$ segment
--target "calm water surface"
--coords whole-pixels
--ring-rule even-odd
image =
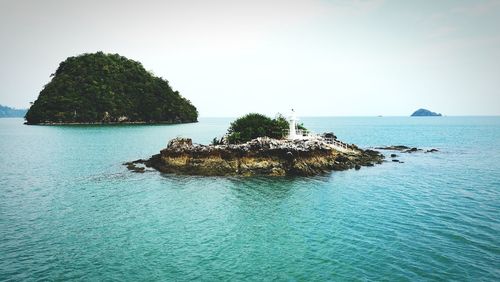
[[[388,162],[375,167],[334,173],[308,178],[230,178],[174,176],[150,171],[140,175],[129,172],[121,163],[150,156],[164,147],[169,139],[178,136],[190,136],[197,142],[208,143],[212,138],[223,134],[231,119],[203,119],[197,124],[144,126],[24,126],[21,119],[0,119],[0,280],[266,280],[439,280],[500,281],[500,117],[385,118],[303,118],[305,125],[316,132],[333,131],[343,140],[365,147],[396,144],[439,149],[439,153],[429,154],[421,153],[400,155],[401,164]]]

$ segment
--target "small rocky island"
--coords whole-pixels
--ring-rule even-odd
[[[426,109],[421,108],[414,112],[411,116],[414,117],[419,117],[436,116],[442,116],[442,114],[430,111]]]
[[[282,140],[260,137],[243,144],[231,145],[208,145],[194,144],[190,138],[177,138],[170,141],[167,147],[158,154],[153,156],[148,160],[139,160],[125,164],[132,170],[143,170],[143,168],[136,168],[136,164],[143,163],[148,167],[154,168],[161,172],[178,174],[211,176],[234,175],[250,176],[255,175],[283,176],[288,175],[310,176],[334,170],[345,170],[353,168],[359,169],[363,166],[371,166],[382,163],[384,156],[375,150],[362,150],[353,145],[347,145],[345,150],[340,150],[323,139],[309,140],[305,139],[297,140]]]
[[[256,114],[250,114],[232,123],[227,135],[221,140],[214,139],[213,144],[209,145],[194,144],[190,138],[176,138],[170,141],[165,149],[147,160],[141,160],[125,163],[129,169],[138,172],[143,172],[145,168],[137,165],[142,164],[165,173],[212,176],[235,175],[247,176],[258,175],[281,176],[290,175],[309,176],[335,170],[359,169],[363,166],[371,166],[382,163],[384,156],[377,151],[361,149],[354,145],[349,145],[339,141],[335,135],[331,133],[320,135],[314,135],[306,132],[303,126],[296,124],[296,120],[292,117],[289,122],[281,116],[272,120],[262,115]],[[274,132],[282,126],[288,127],[286,136]]]
[[[177,123],[196,122],[198,117],[197,109],[185,98],[171,88],[168,82],[162,78],[153,76],[151,72],[145,70],[141,63],[126,58],[117,54],[106,54],[101,52],[66,58],[52,75],[52,79],[43,89],[36,100],[25,115],[26,124],[100,124],[123,123]]]

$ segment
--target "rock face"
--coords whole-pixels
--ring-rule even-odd
[[[411,116],[443,116],[439,113],[436,113],[428,110],[426,109],[418,109],[418,110],[414,112]]]
[[[342,152],[337,150],[321,138],[308,140],[278,140],[265,137],[254,139],[244,144],[232,145],[207,145],[193,144],[191,139],[185,138],[177,138],[170,141],[167,147],[158,154],[145,161],[145,165],[166,173],[213,176],[228,175],[241,175],[245,176],[258,175],[269,175],[274,176],[295,175],[310,176],[333,170],[344,170],[354,168],[358,169],[362,166],[372,166],[376,163],[381,164],[384,156],[377,151],[360,149],[353,145],[346,151]]]

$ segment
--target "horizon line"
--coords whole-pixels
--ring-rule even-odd
[[[470,115],[467,114],[463,115],[452,115],[430,116],[422,116],[400,115],[303,115],[299,117],[304,117],[308,118],[311,117],[318,118],[339,117],[381,117],[379,118],[386,117],[412,117],[416,118],[423,117],[500,117],[500,114],[496,114],[476,115],[474,114]],[[238,118],[243,116],[245,115],[235,116],[201,116],[200,114],[199,118]]]

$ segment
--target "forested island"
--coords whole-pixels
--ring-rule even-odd
[[[9,117],[24,117],[26,114],[27,110],[25,109],[17,109],[6,106],[0,105],[0,118]]]
[[[27,124],[76,124],[99,123],[174,123],[197,122],[198,112],[191,102],[172,89],[167,80],[153,75],[144,68],[141,63],[116,54],[106,54],[102,52],[97,52],[68,58],[60,64],[55,73],[51,75],[52,79],[43,89],[25,116]]]
[[[421,108],[414,112],[411,116],[413,117],[417,117],[434,116],[442,116],[442,114],[430,111],[426,109]]]

